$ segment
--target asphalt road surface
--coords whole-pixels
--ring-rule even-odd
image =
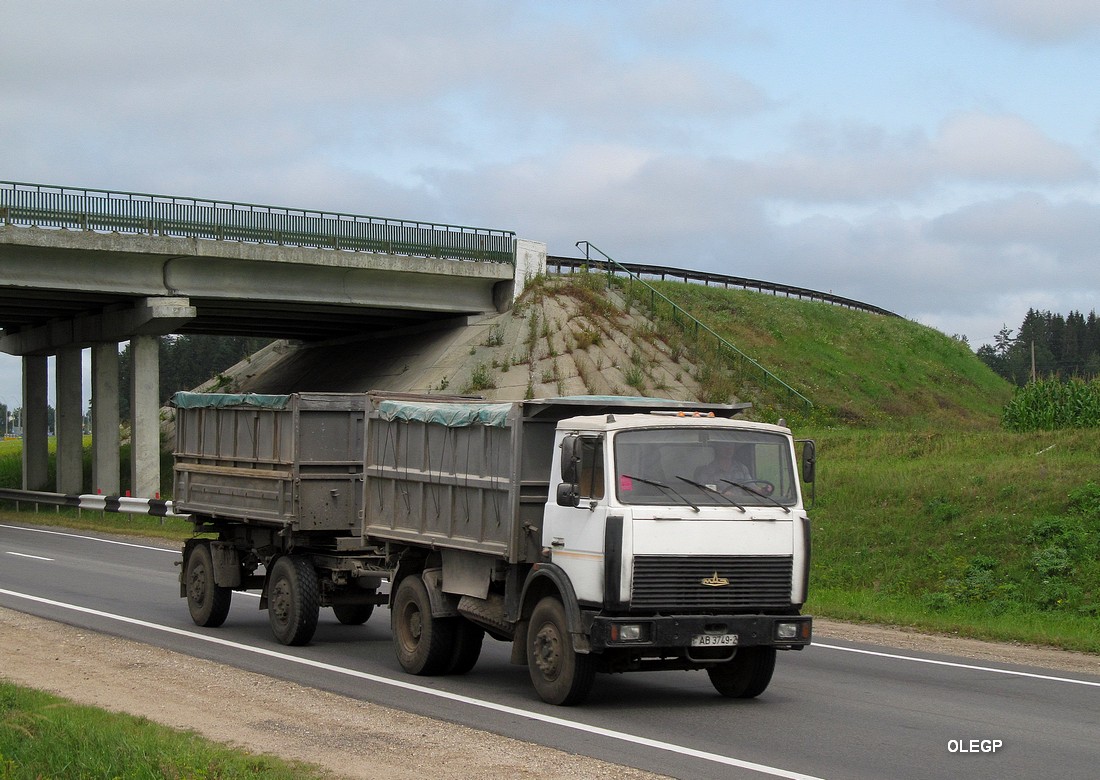
[[[192,655],[383,705],[678,778],[821,778],[853,780],[891,778],[1094,778],[1100,758],[1100,677],[899,650],[826,639],[801,652],[780,653],[771,687],[756,700],[734,701],[719,698],[703,673],[677,672],[598,676],[588,704],[563,709],[541,703],[531,688],[524,668],[508,664],[509,646],[488,638],[476,669],[463,677],[413,677],[401,671],[392,651],[387,611],[380,608],[365,626],[343,626],[325,609],[312,644],[299,648],[284,647],[273,638],[256,596],[237,593],[226,625],[206,630],[192,624],[177,584],[179,551],[89,534],[0,524],[0,606]]]

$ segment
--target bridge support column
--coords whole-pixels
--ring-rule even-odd
[[[100,343],[92,347],[92,357],[92,491],[106,495],[120,495],[120,467],[119,450],[120,444],[119,421],[119,352],[117,343]]]
[[[46,355],[23,356],[23,384],[22,403],[23,447],[22,458],[23,472],[22,489],[27,490],[46,490],[48,477],[48,365]]]
[[[79,495],[82,491],[83,476],[82,447],[83,421],[82,398],[82,350],[78,347],[67,347],[58,351],[55,360],[55,393],[56,465],[56,493]]]
[[[157,496],[160,490],[159,343],[156,336],[141,335],[133,337],[130,342],[131,368],[131,487],[133,496],[151,498]]]

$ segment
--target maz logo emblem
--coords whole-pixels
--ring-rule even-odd
[[[724,587],[730,584],[729,580],[721,576],[720,578],[716,570],[712,576],[701,580],[701,584],[708,587]]]

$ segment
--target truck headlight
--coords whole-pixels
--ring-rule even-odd
[[[781,622],[776,624],[776,638],[780,640],[794,640],[799,638],[800,630],[802,623],[798,622]]]
[[[635,642],[644,641],[648,638],[645,624],[635,624],[613,623],[610,628],[610,639],[614,642]]]

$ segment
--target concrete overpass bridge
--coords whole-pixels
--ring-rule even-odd
[[[82,349],[92,349],[93,490],[112,496],[119,493],[119,343],[129,341],[133,365],[131,385],[132,488],[135,495],[153,497],[160,488],[158,336],[169,334],[245,335],[327,342],[369,333],[406,332],[508,309],[528,277],[545,269],[546,245],[518,239],[509,231],[217,201],[0,181],[0,350],[23,358],[24,490],[47,490],[48,356],[55,356],[57,460],[56,493],[82,493]]]

